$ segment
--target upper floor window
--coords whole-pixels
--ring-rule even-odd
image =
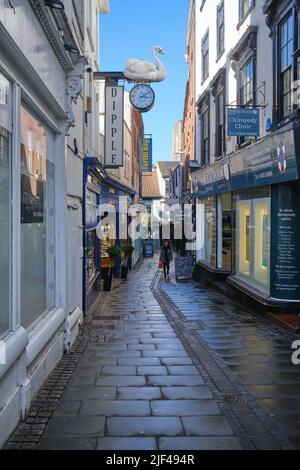
[[[171,179],[167,178],[165,180],[165,185],[166,197],[169,197],[170,195],[171,187],[170,180]]]
[[[224,13],[224,0],[223,0],[217,8],[217,59],[221,56],[224,51],[225,28]]]
[[[239,20],[240,22],[244,20],[250,10],[254,5],[254,0],[239,0]]]
[[[282,119],[288,116],[292,111],[292,96],[293,90],[292,86],[293,80],[293,68],[294,36],[294,24],[292,11],[290,12],[279,25],[279,35],[278,39],[279,41],[278,48],[280,52],[279,57],[280,64],[279,65],[279,80],[280,102],[280,118]]]
[[[201,124],[201,164],[204,165],[208,163],[209,163],[209,152],[210,148],[209,129],[209,108],[206,108],[201,114],[200,118]]]
[[[208,78],[209,74],[209,33],[207,30],[207,32],[202,40],[202,80],[203,82]]]
[[[252,106],[254,103],[253,94],[254,96],[254,72],[253,59],[251,59],[240,69],[240,106]]]
[[[225,118],[224,95],[224,91],[222,89],[218,94],[216,98],[216,157],[218,158],[223,156],[225,149],[225,134],[224,130],[225,130],[224,126]]]

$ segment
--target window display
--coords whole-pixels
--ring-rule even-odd
[[[53,137],[49,130],[28,111],[25,107],[21,107],[21,245],[21,325],[28,328],[42,313],[54,306],[54,195],[54,164],[51,160]]]
[[[96,232],[96,230],[92,230],[88,232],[87,231],[86,248],[87,246],[86,254],[87,278],[89,281],[98,269],[98,240]]]
[[[211,265],[212,267],[216,267],[216,199],[213,195],[213,197],[209,197],[204,201],[205,209],[205,215],[204,219],[205,227],[205,261]]]
[[[242,279],[246,280],[258,288],[268,293],[270,288],[270,189],[261,189],[235,194],[236,220],[236,274]]]
[[[231,272],[232,266],[232,214],[231,193],[226,193],[218,196],[218,268],[226,270]]]
[[[0,337],[9,330],[10,324],[10,298],[11,284],[10,280],[11,274],[11,188],[11,135],[7,130],[0,126]]]

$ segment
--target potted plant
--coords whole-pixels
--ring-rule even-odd
[[[121,247],[121,251],[125,254],[125,265],[122,266],[121,271],[121,278],[123,279],[127,279],[128,272],[129,268],[128,263],[129,265],[129,258],[132,254],[134,250],[134,247],[131,245],[124,245]]]
[[[117,245],[109,245],[107,249],[107,253],[109,257],[110,261],[108,274],[107,275],[104,279],[104,291],[111,291],[112,285],[113,273],[113,269],[115,265],[115,261],[118,256],[120,256],[121,251],[119,246]]]

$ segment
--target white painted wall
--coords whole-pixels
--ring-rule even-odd
[[[225,51],[217,62],[217,7],[221,2],[221,0],[207,0],[201,12],[200,8],[202,0],[196,0],[196,6],[196,98],[196,102],[207,88],[221,67],[225,67],[227,72],[226,89],[226,100],[227,104],[235,102],[237,97],[236,86],[236,80],[229,57],[232,50],[245,33],[249,25],[258,26],[257,41],[258,46],[257,55],[257,86],[259,87],[266,80],[266,99],[267,107],[265,111],[261,110],[261,138],[265,135],[266,120],[272,117],[272,76],[271,72],[272,68],[272,41],[268,34],[269,32],[265,22],[265,17],[262,11],[264,0],[256,0],[256,5],[239,29],[237,27],[239,20],[239,0],[224,0],[225,10]],[[209,28],[209,76],[202,84],[202,60],[201,51],[202,39]],[[210,136],[211,150],[211,162],[215,161],[215,109],[213,97],[211,97],[211,132]],[[196,152],[197,160],[200,161],[200,151],[199,147],[200,139],[200,126],[198,113],[196,116]],[[236,149],[237,137],[226,137],[227,153],[231,153]],[[258,105],[264,99],[258,94],[257,99]]]

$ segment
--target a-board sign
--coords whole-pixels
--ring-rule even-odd
[[[176,257],[175,260],[175,275],[177,280],[185,279],[189,279],[192,278],[192,274],[193,266],[192,257],[188,256],[184,257]]]

